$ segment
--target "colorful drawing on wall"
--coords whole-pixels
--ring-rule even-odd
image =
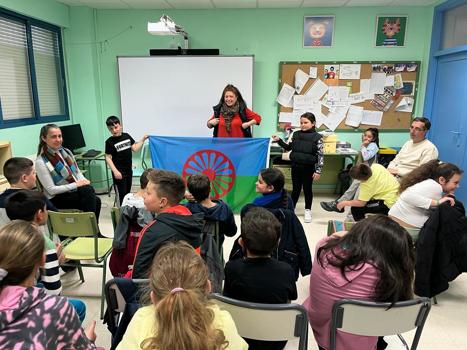
[[[305,16],[304,19],[303,44],[304,47],[332,47],[333,43],[333,38],[334,24],[335,16]]]
[[[405,45],[405,38],[408,16],[377,16],[376,33],[376,46],[393,47],[401,47]]]

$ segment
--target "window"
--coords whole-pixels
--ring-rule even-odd
[[[467,44],[467,4],[465,4],[454,8],[450,10],[445,11],[444,15],[442,49],[446,49],[458,46]]]
[[[5,128],[40,123],[52,122],[69,119],[68,114],[65,79],[64,75],[60,28],[29,18],[0,9],[0,128]]]

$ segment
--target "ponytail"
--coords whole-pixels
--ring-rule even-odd
[[[154,260],[151,270],[150,279],[151,291],[154,298],[156,311],[155,316],[157,327],[155,335],[145,340],[140,346],[145,350],[153,349],[162,350],[168,349],[187,350],[219,350],[226,349],[228,344],[222,331],[213,327],[214,317],[214,312],[209,306],[211,305],[206,296],[210,288],[208,280],[208,269],[201,257],[192,247],[185,242],[180,241],[175,243],[171,242],[163,246],[158,252]]]

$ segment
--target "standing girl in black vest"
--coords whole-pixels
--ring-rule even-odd
[[[291,164],[291,171],[293,188],[292,193],[292,199],[295,206],[299,198],[302,187],[305,195],[305,207],[304,222],[307,223],[311,222],[311,207],[313,198],[312,187],[313,180],[319,180],[324,162],[323,159],[323,145],[322,136],[316,132],[315,126],[316,120],[314,114],[307,112],[300,117],[300,130],[294,132],[292,139],[288,144],[275,135],[272,136],[273,140],[277,142],[284,149],[291,152],[290,156]]]

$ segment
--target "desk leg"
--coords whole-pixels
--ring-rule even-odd
[[[106,161],[105,162],[105,167],[106,179],[108,194],[109,198],[111,195],[111,189],[109,177],[108,170],[108,165]]]

